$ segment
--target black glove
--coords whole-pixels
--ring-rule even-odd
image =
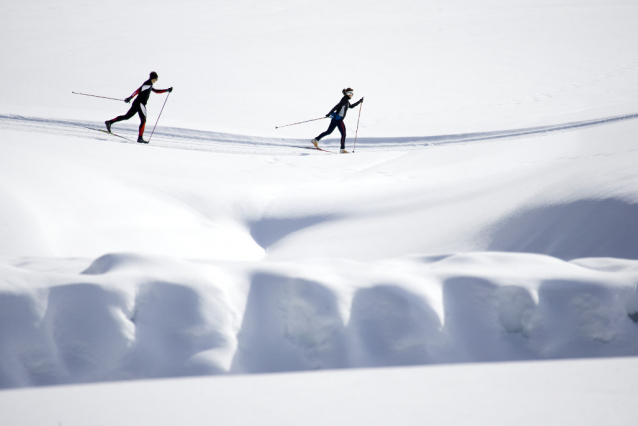
[[[171,87],[167,89],[170,94],[173,90],[173,88]]]
[[[126,98],[125,101],[124,99],[125,103],[130,103],[131,99],[131,97]]]
[[[364,97],[362,97],[359,101],[359,103],[362,103],[364,101]]]
[[[331,117],[332,113],[328,113],[325,117],[327,118]]]

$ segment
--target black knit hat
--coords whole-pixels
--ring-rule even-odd
[[[158,79],[158,75],[157,73],[153,71],[153,72],[150,73],[150,79]]]

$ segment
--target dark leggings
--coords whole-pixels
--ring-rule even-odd
[[[345,149],[346,132],[346,128],[344,123],[342,119],[336,120],[332,118],[328,129],[317,137],[316,140],[319,141],[324,137],[331,134],[335,128],[338,128],[341,134],[341,149]]]
[[[130,119],[137,113],[139,115],[140,121],[139,133],[139,137],[142,137],[143,135],[146,122],[146,106],[138,102],[134,102],[130,109],[125,115],[119,116],[110,121],[113,123]]]

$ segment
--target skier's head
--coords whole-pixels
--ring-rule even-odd
[[[344,96],[348,96],[350,98],[354,97],[353,96],[353,89],[351,88],[345,88],[347,89],[343,89],[342,94],[343,92]]]
[[[158,74],[154,71],[150,73],[150,80],[157,80],[158,78]]]

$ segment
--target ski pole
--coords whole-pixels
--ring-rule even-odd
[[[112,100],[123,101],[123,99],[119,99],[107,97],[99,96],[88,94],[73,92],[72,93],[72,94],[81,95],[99,98]]]
[[[327,118],[328,117],[320,117],[322,118],[318,118],[309,120],[296,123],[289,124],[281,126],[275,126],[276,129],[283,127],[286,127],[296,125],[313,121],[315,121]]]
[[[353,153],[355,152],[357,136],[358,135],[358,131],[359,123],[363,102],[362,102],[360,107],[359,116],[358,114],[357,128],[356,130],[354,144],[353,149]]]
[[[149,144],[152,137],[152,136],[161,116],[162,112],[167,101],[169,96],[170,96],[170,91],[166,98],[159,115],[155,125],[149,138],[148,142]]]

